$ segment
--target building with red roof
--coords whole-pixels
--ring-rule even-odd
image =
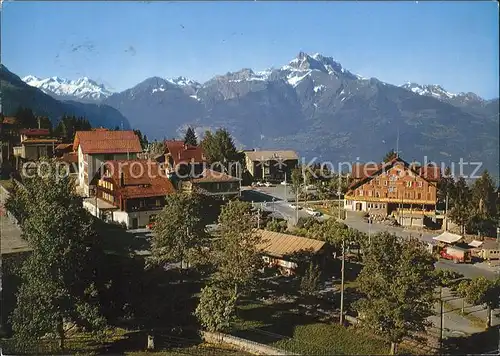
[[[78,178],[79,186],[85,196],[90,196],[93,186],[91,183],[96,173],[106,161],[136,159],[138,153],[142,152],[142,148],[138,136],[132,131],[112,131],[102,128],[89,131],[76,131],[72,149],[78,153],[78,162],[79,176]]]
[[[84,204],[89,211],[100,218],[122,224],[129,228],[136,228],[143,227],[154,221],[155,216],[165,206],[165,197],[175,191],[174,187],[156,161],[148,160],[134,159],[132,160],[114,160],[105,162],[102,169],[95,178],[96,188],[96,196],[86,199]]]
[[[371,214],[385,216],[392,215],[398,217],[405,224],[404,216],[412,216],[410,225],[422,225],[425,221],[425,217],[436,218],[437,184],[441,176],[439,167],[430,165],[424,166],[408,163],[399,157],[397,157],[388,162],[379,164],[354,164],[351,173],[353,181],[344,197],[344,205],[346,210],[367,212]]]

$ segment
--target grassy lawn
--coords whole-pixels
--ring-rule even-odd
[[[0,180],[0,185],[2,185],[6,190],[11,191],[12,187],[12,183],[10,179],[3,179],[5,180]]]
[[[342,354],[388,354],[389,345],[377,337],[373,336],[351,327],[343,327],[333,322],[320,322],[317,318],[300,313],[295,303],[286,303],[269,305],[250,303],[240,307],[238,311],[238,319],[232,334],[251,340],[296,353],[321,355]]]

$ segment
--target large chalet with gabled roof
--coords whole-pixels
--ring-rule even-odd
[[[73,143],[73,151],[77,152],[78,156],[78,166],[79,174],[78,179],[79,187],[84,196],[91,196],[91,187],[95,187],[94,180],[95,175],[106,161],[115,160],[125,160],[137,158],[137,154],[142,152],[142,148],[138,136],[132,131],[111,131],[107,129],[100,128],[89,131],[77,131]]]
[[[134,159],[132,160],[120,160],[106,161],[101,171],[96,178],[96,196],[86,199],[84,203],[89,211],[104,220],[121,224],[133,229],[146,226],[154,221],[156,215],[165,205],[165,199],[167,195],[173,193],[175,189],[170,181],[155,161],[149,160]]]
[[[387,216],[392,215],[400,218],[403,224],[405,216],[411,217],[412,225],[424,223],[424,216],[436,219],[437,184],[441,176],[440,168],[434,165],[420,166],[414,163],[410,164],[399,157],[397,157],[386,163],[376,164],[355,164],[352,169],[351,176],[353,181],[344,197],[344,205],[346,210],[368,212],[375,215]]]

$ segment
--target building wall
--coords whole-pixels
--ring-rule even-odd
[[[118,223],[124,223],[128,228],[132,228],[133,218],[137,218],[139,228],[144,228],[150,221],[150,216],[157,215],[161,212],[158,210],[148,211],[132,212],[128,213],[124,211],[113,211],[112,216],[112,220]]]
[[[436,184],[427,181],[421,177],[415,174],[401,164],[397,164],[384,173],[377,176],[358,187],[353,191],[348,192],[346,196],[349,200],[372,202],[387,202],[411,204],[415,204],[415,209],[419,205],[425,204],[435,205],[437,196],[436,193]]]

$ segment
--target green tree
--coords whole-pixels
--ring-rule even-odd
[[[242,155],[237,151],[233,140],[229,132],[225,129],[218,129],[213,135],[211,131],[206,131],[205,135],[200,144],[204,151],[207,158],[208,162],[212,164],[217,162],[224,166],[227,170],[230,163],[238,162],[242,163]],[[233,174],[240,172],[229,172]],[[219,167],[213,167],[216,169]]]
[[[233,288],[235,297],[238,299],[240,295],[253,285],[256,280],[256,274],[262,262],[258,245],[262,242],[261,236],[253,229],[254,220],[248,203],[240,201],[230,201],[227,205],[223,206],[219,219],[219,238],[214,241],[213,248],[212,258],[216,271],[213,277],[217,284],[223,288]]]
[[[291,188],[294,194],[300,193],[302,184],[303,184],[303,176],[302,171],[300,167],[297,167],[292,170],[291,175]]]
[[[225,289],[212,285],[208,285],[202,289],[199,303],[195,311],[195,314],[203,327],[212,332],[220,332],[229,330],[232,320],[234,319],[236,307],[236,296],[232,289]]]
[[[312,297],[316,296],[320,289],[320,285],[321,273],[319,267],[311,262],[305,272],[300,281],[300,293],[307,297]]]
[[[455,183],[450,167],[446,167],[445,171],[443,175],[438,183],[438,200],[441,202],[446,202],[446,197],[451,198],[449,197],[454,195]]]
[[[38,121],[32,110],[28,108],[19,107],[14,116],[15,116],[17,120],[17,124],[18,128],[22,129],[23,128],[38,128]]]
[[[392,160],[397,157],[397,153],[393,150],[395,149],[392,149],[388,152],[387,152],[383,159],[383,162],[386,163]]]
[[[471,204],[472,218],[468,228],[473,232],[477,232],[488,235],[494,236],[496,231],[497,211],[496,201],[497,197],[493,180],[487,170],[485,170],[479,179],[476,179],[471,190]]]
[[[17,297],[17,305],[11,317],[15,338],[24,344],[35,341],[49,333],[58,336],[60,349],[63,349],[68,325],[79,326],[91,331],[102,330],[106,321],[101,315],[97,287],[94,282],[96,278],[95,272],[97,264],[96,255],[98,244],[92,216],[83,208],[82,199],[74,193],[74,185],[69,176],[56,175],[56,166],[52,164],[49,171],[44,171],[42,177],[26,178],[23,183],[22,194],[13,193],[8,200],[22,200],[22,236],[33,250],[20,268],[21,285]]]
[[[191,127],[188,127],[188,128],[185,135],[184,142],[186,145],[197,146],[198,144],[197,137],[194,131]]]
[[[470,281],[465,281],[461,282],[458,289],[459,291],[459,295],[464,298],[469,304],[478,305],[485,304],[487,308],[487,313],[486,328],[491,328],[492,311],[500,306],[500,278],[493,280],[488,280],[484,277],[481,276]]]
[[[189,194],[181,192],[177,192],[166,197],[165,205],[161,213],[157,215],[153,229],[154,233],[152,241],[152,255],[149,261],[157,265],[181,262],[181,274],[184,262],[195,262],[196,250],[204,246],[206,235],[205,229],[206,223],[203,217],[203,212],[202,197],[197,194]]]
[[[143,136],[142,132],[138,129],[133,130],[133,132],[138,136],[141,146],[143,150],[147,148],[149,143],[148,144],[147,136],[145,135]]]
[[[460,177],[456,183],[453,192],[452,198],[453,206],[450,210],[450,219],[456,223],[460,226],[463,233],[465,233],[465,228],[471,218],[472,214],[470,204],[471,198],[471,194],[470,189],[467,184],[464,178]]]
[[[433,314],[434,300],[434,290],[436,286],[436,280],[433,276],[434,270],[434,260],[422,246],[418,240],[403,240],[394,235],[386,233],[380,233],[372,237],[371,243],[364,253],[364,266],[358,278],[359,288],[364,297],[355,304],[364,325],[385,337],[391,342],[391,355],[396,352],[398,343],[412,332],[424,330],[427,318]]]

